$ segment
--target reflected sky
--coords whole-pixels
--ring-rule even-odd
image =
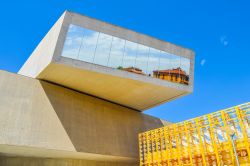
[[[178,56],[153,48],[126,40],[115,37],[110,35],[98,32],[74,25],[70,25],[65,42],[62,54],[62,56],[83,61],[109,67],[129,70],[132,68],[141,72],[140,74],[151,76],[153,76],[154,71],[163,71],[176,69],[185,71],[186,75],[189,75],[190,65],[190,59]]]
[[[113,40],[112,36],[104,34],[105,33],[100,33],[98,39],[95,52],[94,59],[93,63],[100,65],[106,66],[108,65],[108,61],[110,53],[110,51],[112,44],[112,38]]]
[[[124,39],[116,38],[118,37],[113,37],[112,46],[110,52],[110,57],[108,62],[108,66],[110,67],[117,68],[117,67],[122,66],[123,59],[124,57],[125,41]]]

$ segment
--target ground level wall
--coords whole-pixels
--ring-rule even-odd
[[[67,159],[56,159],[38,158],[34,158],[16,157],[0,157],[0,166],[137,166],[140,164],[135,162],[134,163],[130,163],[114,162],[105,162],[86,160]]]

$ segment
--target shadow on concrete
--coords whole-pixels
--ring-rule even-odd
[[[87,95],[73,90],[43,81],[40,81],[41,85],[64,128],[73,144],[78,152],[84,152],[127,157],[138,157],[138,133],[163,126],[163,124],[161,120],[144,114],[134,110]]]

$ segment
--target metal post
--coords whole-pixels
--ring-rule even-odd
[[[235,145],[233,138],[235,134],[231,134],[233,135],[230,135],[231,139],[231,141],[233,148],[234,153],[236,161],[236,165],[239,166],[240,166],[237,153]]]

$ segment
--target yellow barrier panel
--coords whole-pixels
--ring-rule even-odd
[[[222,166],[233,166],[237,164],[236,156],[237,154],[240,165],[250,166],[250,103],[246,103],[241,105],[230,108],[199,117],[182,122],[166,126],[139,134],[140,166]],[[235,146],[236,151],[232,148]]]

